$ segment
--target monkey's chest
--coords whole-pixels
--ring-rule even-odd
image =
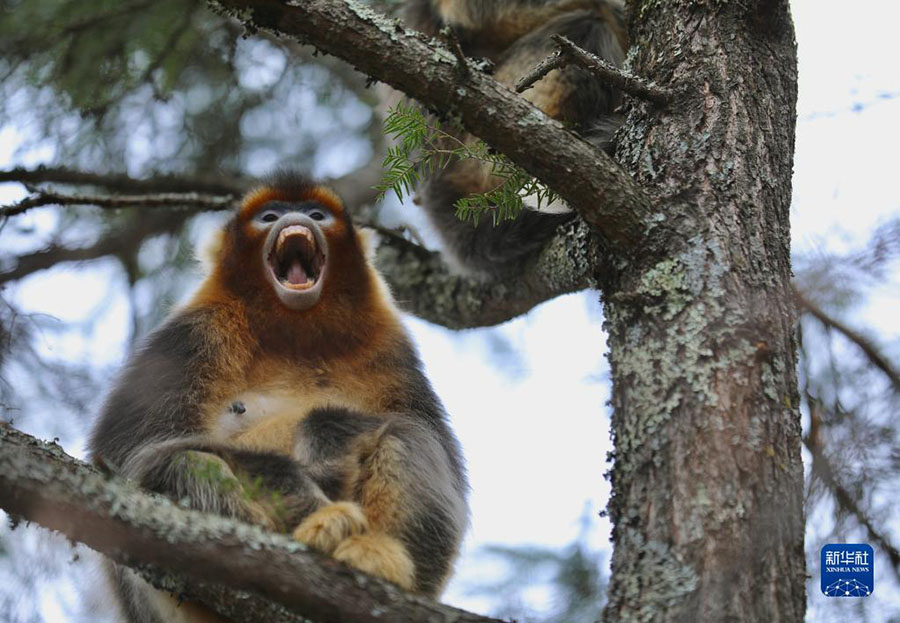
[[[298,426],[313,409],[320,407],[342,407],[365,413],[377,413],[383,410],[384,392],[379,390],[380,382],[361,383],[356,375],[328,373],[320,370],[311,370],[298,374],[282,375],[262,374],[260,379],[250,377],[246,386],[210,408],[208,432],[213,439],[230,443],[243,448],[292,454]]]

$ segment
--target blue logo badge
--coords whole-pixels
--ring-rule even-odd
[[[821,549],[821,590],[827,597],[867,597],[874,591],[874,555],[873,548],[866,544],[828,544]]]

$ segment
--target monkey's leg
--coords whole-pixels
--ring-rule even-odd
[[[404,416],[395,416],[367,440],[363,440],[359,475],[356,483],[357,499],[368,522],[369,531],[345,538],[334,551],[334,557],[371,574],[384,578],[410,590],[429,595],[436,595],[449,575],[467,519],[461,482],[451,472],[447,454],[434,430],[426,423],[420,423]]]
[[[330,499],[336,501],[320,508],[307,517],[293,532],[294,538],[328,554],[333,554],[338,545],[347,538],[364,533],[368,528],[367,518],[354,499],[353,490],[358,479],[359,463],[357,448],[358,441],[375,433],[385,422],[383,417],[354,412],[338,407],[322,407],[312,410],[296,429],[294,455]]]
[[[341,542],[352,536],[363,534],[368,528],[368,523],[365,515],[359,505],[353,502],[341,501],[328,504],[320,508],[308,516],[293,532],[294,538],[325,553],[332,554]]]

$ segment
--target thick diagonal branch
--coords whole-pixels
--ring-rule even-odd
[[[167,500],[144,493],[120,478],[109,478],[64,453],[57,445],[41,442],[0,421],[0,508],[59,532],[145,574],[154,583],[218,609],[239,621],[301,621],[301,616],[323,623],[382,623],[386,621],[445,621],[449,623],[501,623],[494,620],[407,594],[392,585],[349,568],[336,561],[311,552],[285,536],[266,532],[258,527],[178,507]],[[290,615],[270,602],[283,605],[298,614]]]
[[[643,241],[652,223],[662,223],[665,219],[653,219],[649,198],[632,178],[606,155],[573,135],[558,123],[490,77],[478,72],[459,73],[459,60],[447,49],[354,1],[320,0],[286,3],[275,0],[219,0],[213,6],[222,7],[252,30],[263,28],[313,44],[320,50],[343,58],[365,73],[407,93],[428,107],[459,118],[465,127],[554,189],[617,249],[629,249]]]

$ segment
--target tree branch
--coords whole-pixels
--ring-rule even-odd
[[[159,213],[156,218],[138,219],[127,226],[109,232],[92,245],[86,247],[72,248],[53,244],[44,249],[16,257],[16,265],[11,269],[0,272],[0,284],[24,278],[32,273],[47,269],[60,263],[92,260],[111,255],[117,255],[136,249],[145,238],[156,234],[176,231],[190,215],[182,212]]]
[[[559,50],[563,56],[592,73],[604,82],[620,89],[624,92],[637,98],[649,101],[659,106],[665,106],[672,102],[674,94],[671,90],[621,70],[593,54],[579,47],[567,38],[560,35],[552,35],[551,39],[559,46]]]
[[[15,182],[24,184],[55,183],[78,186],[93,186],[130,193],[182,193],[186,195],[205,195],[223,201],[230,196],[234,198],[244,194],[254,183],[252,179],[238,178],[218,180],[214,178],[157,174],[147,178],[135,178],[119,173],[103,174],[60,167],[39,167],[32,169],[21,167],[0,171],[0,182]],[[341,177],[323,182],[335,189],[349,206],[358,206],[374,202],[378,192],[373,187],[380,181],[381,173],[380,158],[374,156],[369,163]],[[6,206],[0,216],[10,216],[25,211],[12,212],[13,206]],[[215,206],[207,207],[200,203],[192,203],[199,210],[220,208]],[[45,190],[43,194],[53,194]]]
[[[31,208],[50,205],[90,205],[106,209],[166,207],[188,209],[195,211],[217,211],[233,207],[236,199],[235,195],[210,195],[193,192],[185,193],[166,193],[135,195],[94,195],[68,194],[51,191],[40,191],[12,205],[0,206],[0,219],[22,214]]]
[[[161,588],[178,591],[180,596],[206,604],[239,621],[298,621],[302,619],[268,603],[275,602],[320,623],[383,623],[387,621],[445,621],[449,623],[501,623],[497,621],[404,593],[395,586],[352,569],[332,559],[307,551],[306,547],[285,536],[264,531],[259,527],[182,508],[163,498],[143,492],[123,479],[102,475],[89,466],[65,454],[56,444],[41,442],[0,421],[0,508],[92,547],[118,563],[131,567]],[[189,578],[203,578],[200,583]]]
[[[521,93],[528,89],[536,82],[545,76],[551,71],[565,67],[569,64],[569,59],[564,57],[558,48],[546,58],[536,65],[534,69],[517,82],[515,89],[517,93]]]
[[[835,329],[860,348],[868,359],[886,375],[892,384],[895,391],[900,392],[900,375],[890,362],[870,340],[839,320],[829,315],[821,308],[804,296],[796,286],[792,284],[792,290],[799,306],[812,315],[825,326]]]
[[[239,195],[245,192],[251,181],[233,177],[220,179],[216,178],[165,174],[155,174],[147,178],[135,178],[122,173],[107,173],[103,174],[60,167],[40,166],[32,169],[21,167],[0,171],[0,182],[15,182],[29,184],[52,182],[71,185],[87,185],[131,193],[197,193],[227,195]]]
[[[896,575],[900,579],[900,550],[891,543],[889,538],[875,527],[869,517],[858,504],[856,499],[843,485],[825,452],[825,445],[821,435],[823,423],[819,408],[820,402],[807,392],[810,416],[810,429],[808,434],[803,437],[803,442],[809,451],[813,459],[812,469],[815,474],[819,475],[832,494],[839,507],[854,517],[859,524],[866,530],[869,539],[878,544],[886,552]]]
[[[445,40],[450,49],[457,58],[458,68],[463,78],[469,78],[470,69],[468,65],[468,61],[463,51],[459,41],[452,28],[448,26],[442,29],[440,33]]]
[[[592,280],[592,267],[597,265],[599,257],[588,228],[582,221],[573,221],[561,227],[541,253],[532,269],[523,271],[522,277],[509,281],[486,281],[454,274],[437,254],[398,237],[383,237],[377,252],[376,263],[385,276],[398,303],[404,310],[428,321],[453,329],[460,329],[495,325],[525,313],[538,304],[566,293],[580,291],[595,285]]]
[[[354,1],[312,0],[287,4],[274,0],[220,0],[211,4],[234,16],[252,30],[263,28],[314,44],[320,50],[343,58],[365,73],[407,93],[428,107],[459,118],[465,127],[554,189],[617,249],[629,249],[642,242],[651,226],[663,226],[664,218],[654,222],[650,200],[641,187],[604,153],[569,133],[560,123],[549,118],[532,105],[490,77],[478,72],[461,75],[453,53]]]

